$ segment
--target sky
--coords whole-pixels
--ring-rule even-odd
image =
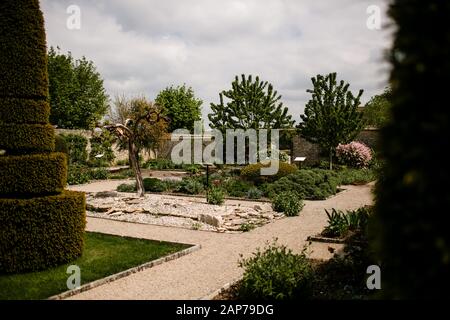
[[[384,56],[391,43],[391,30],[385,26],[390,22],[385,14],[387,4],[381,0],[154,0],[40,0],[45,19],[48,46],[59,46],[63,53],[70,51],[75,58],[85,56],[95,64],[103,79],[106,90],[110,97],[124,95],[129,97],[144,96],[153,101],[159,91],[168,86],[185,84],[192,87],[197,97],[203,100],[202,113],[205,120],[210,112],[210,102],[218,103],[220,91],[229,89],[234,76],[244,74],[260,75],[261,80],[270,82],[282,97],[282,102],[297,121],[311,95],[305,91],[312,88],[311,77],[337,71],[338,78],[350,82],[350,88],[354,93],[364,88],[363,103],[382,91],[387,84],[389,69]],[[366,12],[370,5],[377,5],[381,10],[381,30],[369,28],[367,22],[374,12]],[[76,5],[80,11],[79,28],[68,28],[67,21],[74,23],[73,11],[67,12],[69,5]]]

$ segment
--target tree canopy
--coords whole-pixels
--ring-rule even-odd
[[[378,95],[373,96],[366,104],[363,111],[365,124],[368,125],[378,127],[382,127],[390,120],[391,116],[391,98],[392,92],[390,87],[386,87],[384,92]]]
[[[170,133],[177,129],[186,129],[192,132],[194,129],[194,121],[201,121],[201,106],[203,102],[202,100],[196,98],[193,89],[185,85],[176,87],[171,86],[166,88],[159,93],[154,102],[159,105],[166,116],[170,118],[170,123],[168,129]]]
[[[349,84],[342,80],[337,83],[337,73],[331,73],[325,76],[321,75],[312,78],[313,88],[306,91],[313,95],[306,105],[304,113],[301,117],[302,121],[299,125],[301,135],[310,142],[318,144],[323,150],[329,152],[330,162],[330,169],[332,169],[332,161],[335,148],[341,143],[348,143],[352,141],[363,127],[362,113],[358,112],[358,108],[363,91],[361,89],[356,96],[349,89]]]
[[[212,113],[208,115],[211,128],[219,130],[223,132],[227,129],[276,129],[289,128],[293,126],[294,122],[291,115],[288,115],[288,109],[284,107],[281,101],[281,97],[271,84],[265,81],[261,81],[258,75],[254,80],[252,76],[243,75],[240,77],[236,76],[231,89],[223,91],[219,94],[220,102],[217,104],[211,103]],[[224,97],[228,99],[225,105]]]
[[[70,53],[64,54],[57,50],[51,47],[48,54],[49,90],[51,110],[50,117],[50,122],[55,125],[61,128],[78,129],[88,129],[94,126],[106,113],[108,109],[108,97],[104,88],[102,79],[93,62],[88,60],[84,56],[80,59],[74,59]]]

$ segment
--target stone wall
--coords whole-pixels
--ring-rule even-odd
[[[292,159],[295,159],[295,157],[307,157],[304,164],[309,165],[317,164],[321,158],[319,145],[314,144],[307,141],[299,135],[295,135],[293,139],[292,146]],[[379,134],[379,128],[367,128],[362,130],[359,135],[355,139],[355,141],[360,141],[364,143],[373,149],[377,149],[378,140]]]

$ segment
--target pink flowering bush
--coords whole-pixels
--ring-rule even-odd
[[[372,150],[367,146],[363,143],[355,141],[345,145],[339,144],[336,150],[336,155],[340,163],[353,167],[358,168],[364,168],[368,167],[372,159]]]

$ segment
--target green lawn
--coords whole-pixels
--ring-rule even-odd
[[[189,247],[188,245],[168,243],[164,242],[137,239],[89,232],[85,234],[86,239],[84,252],[82,257],[70,263],[58,267],[43,271],[20,274],[0,274],[0,300],[13,299],[44,299],[67,290],[66,282],[70,274],[65,273],[69,265],[76,265],[80,267],[81,273],[81,285],[119,272],[176,252]]]

